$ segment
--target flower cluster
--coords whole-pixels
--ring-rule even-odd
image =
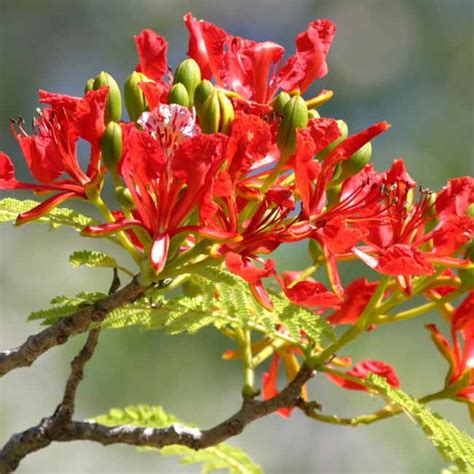
[[[378,172],[371,163],[372,141],[390,127],[383,121],[351,135],[344,121],[320,116],[318,109],[334,95],[325,89],[314,97],[302,97],[313,83],[328,73],[327,59],[337,27],[329,20],[314,20],[296,39],[295,53],[284,60],[284,47],[269,41],[260,43],[228,34],[221,28],[187,14],[184,19],[189,33],[188,57],[172,73],[167,61],[167,41],[152,30],[144,30],[135,38],[140,62],[126,81],[123,95],[129,121],[122,120],[122,95],[115,80],[105,72],[88,81],[83,98],[40,91],[40,103],[45,105],[29,132],[20,120],[11,124],[33,178],[32,182],[17,181],[11,159],[0,152],[0,190],[26,189],[47,197],[39,206],[18,216],[17,225],[37,219],[65,201],[74,198],[88,201],[102,210],[104,222],[84,228],[81,234],[92,237],[114,236],[139,264],[143,281],[158,281],[185,264],[207,261],[223,262],[228,270],[246,280],[256,300],[270,311],[273,307],[270,286],[279,287],[290,301],[310,309],[334,325],[357,326],[375,304],[386,298],[385,312],[372,322],[371,329],[389,319],[390,302],[402,302],[414,295],[421,295],[431,304],[439,303],[452,329],[452,346],[434,324],[427,326],[438,348],[451,365],[445,384],[453,387],[453,397],[473,402],[474,392],[474,291],[456,309],[445,299],[473,287],[472,242],[474,231],[474,178],[453,178],[437,193],[419,187],[398,158],[386,172]],[[309,241],[311,265],[307,271],[279,273],[270,255],[281,245]],[[392,386],[400,386],[393,368],[380,361],[364,360],[342,375],[327,373],[334,382],[348,389],[367,389],[356,381],[370,372],[384,376]],[[290,380],[296,375],[301,354],[298,348],[283,345],[275,349],[269,372],[263,374],[263,396],[275,396],[279,362],[283,362]],[[373,281],[363,278],[347,283],[340,276],[342,263],[358,259],[371,268]],[[117,203],[109,210],[100,196],[107,174],[112,177]],[[86,168],[78,156],[78,143],[82,140],[89,144],[90,154]],[[326,268],[330,283],[327,287],[311,277],[320,268]],[[348,358],[334,358],[328,364],[335,367],[352,365]],[[270,345],[258,340],[251,348],[256,355]],[[226,353],[226,357],[240,357],[238,351]]]

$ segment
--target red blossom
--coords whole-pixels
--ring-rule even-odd
[[[378,375],[386,380],[388,384],[395,388],[400,388],[400,382],[393,368],[389,365],[381,361],[373,360],[364,360],[354,366],[354,367],[346,373],[354,377],[363,379],[370,373]],[[346,389],[353,390],[367,391],[367,388],[363,385],[351,380],[346,379],[338,375],[330,373],[325,374],[336,384]]]
[[[137,69],[144,73],[148,77],[161,84],[164,75],[168,73],[167,54],[167,43],[165,39],[150,29],[145,29],[138,35],[134,36],[139,56],[139,66]]]

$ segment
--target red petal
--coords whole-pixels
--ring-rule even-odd
[[[326,222],[320,233],[321,238],[332,253],[337,254],[342,254],[348,252],[355,245],[362,240],[366,233],[362,228],[362,230],[356,227],[349,228],[342,217],[337,217],[327,222]]]
[[[466,176],[449,180],[447,186],[442,191],[438,193],[436,201],[436,208],[442,221],[445,220],[450,214],[463,215],[466,211],[470,204],[474,203],[474,177]]]
[[[341,132],[339,128],[336,120],[331,118],[317,118],[309,121],[308,126],[308,130],[316,146],[315,154],[321,151],[336,140],[341,137]]]
[[[277,80],[280,84],[281,88],[288,91],[298,88],[303,92],[311,85],[313,81],[326,75],[328,71],[326,60],[336,30],[336,26],[329,20],[316,20],[309,24],[308,29],[297,36],[296,43],[296,53],[289,58],[278,74]]]
[[[159,274],[165,266],[169,248],[169,243],[170,239],[168,234],[164,234],[159,236],[154,240],[150,254],[150,258],[151,262],[156,274]]]
[[[145,29],[138,35],[134,35],[139,57],[140,70],[147,76],[157,82],[161,82],[164,75],[168,72],[167,55],[167,43],[165,39],[150,29]]]
[[[342,300],[336,295],[328,290],[322,283],[312,280],[306,280],[297,283],[289,288],[285,288],[285,294],[293,303],[312,308],[333,308],[338,307]],[[283,274],[285,280],[288,282],[288,276],[285,271]]]
[[[69,199],[76,198],[83,198],[83,197],[74,192],[65,192],[67,193],[62,193],[52,196],[34,208],[29,211],[19,214],[16,220],[16,225],[20,225],[25,223],[39,218],[46,214],[51,210],[56,207],[63,202]]]
[[[433,266],[426,258],[423,252],[412,246],[403,244],[395,244],[388,248],[382,256],[380,256],[376,270],[387,275],[394,275],[399,276],[403,275],[407,276],[420,275],[432,275],[435,270]]]
[[[137,228],[147,230],[141,221],[137,220],[130,220],[122,219],[116,222],[103,224],[102,225],[88,226],[81,231],[81,235],[89,237],[102,237],[110,235],[118,232],[123,231],[130,229]]]
[[[363,379],[370,373],[378,375],[386,379],[388,384],[395,388],[400,388],[400,382],[393,368],[389,365],[381,361],[373,360],[364,360],[352,368],[347,374]],[[341,377],[336,375],[325,373],[329,378],[338,385],[346,389],[355,390],[367,391],[366,387],[362,385],[352,381],[344,379]]]
[[[468,242],[474,235],[474,219],[467,215],[450,215],[439,228],[434,231],[433,236],[433,243],[435,247],[434,251],[437,256],[449,256],[453,254],[462,246]]]
[[[403,183],[409,188],[413,188],[416,186],[416,182],[411,178],[407,171],[403,159],[397,159],[393,161],[391,169],[386,173],[385,183],[388,187],[394,184],[400,185],[398,184]]]
[[[243,257],[239,254],[230,251],[225,258],[225,262],[228,270],[244,279],[250,284],[254,284],[263,278],[265,278],[273,275],[275,271],[275,265],[273,260],[267,260],[263,269],[256,266],[248,259]]]
[[[347,286],[344,293],[344,301],[340,308],[331,315],[327,320],[332,324],[354,324],[357,320],[373,295],[377,286],[377,282],[369,282],[364,278],[354,280],[354,281]]]

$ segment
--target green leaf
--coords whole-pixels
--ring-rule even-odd
[[[259,474],[263,472],[260,466],[254,463],[244,451],[227,444],[222,443],[216,446],[207,448],[200,451],[195,451],[187,447],[175,445],[165,447],[160,450],[161,454],[166,455],[176,455],[183,456],[180,461],[181,464],[203,463],[201,473],[208,473],[226,468],[230,474]]]
[[[85,250],[75,251],[69,258],[71,265],[75,267],[85,265],[92,268],[93,267],[118,268],[118,264],[114,258],[102,252]]]
[[[154,307],[162,304],[162,300],[155,299],[152,305],[147,296],[141,298],[133,303],[125,305],[114,310],[108,314],[105,320],[101,323],[101,327],[111,329],[120,329],[125,327],[137,325],[146,329],[150,329]]]
[[[78,310],[82,306],[90,305],[106,296],[105,294],[99,292],[93,293],[82,292],[74,297],[60,296],[53,298],[49,303],[53,306],[47,309],[35,311],[28,316],[28,320],[34,320],[43,319],[45,324],[51,324],[62,318],[71,314]]]
[[[35,222],[48,223],[52,229],[62,226],[68,226],[80,231],[85,227],[94,223],[93,219],[68,208],[54,208],[45,215],[36,220]],[[6,222],[15,221],[18,215],[19,214],[30,210],[41,203],[31,200],[19,200],[11,198],[6,198],[0,201],[0,222]]]
[[[180,462],[184,464],[199,463],[203,464],[202,469],[202,473],[209,473],[221,469],[225,469],[231,474],[262,474],[262,469],[256,464],[241,450],[224,443],[198,451],[193,450],[184,446],[174,445],[168,446],[160,449],[160,453],[164,455],[175,455],[182,456]],[[108,426],[129,425],[150,428],[164,428],[176,423],[180,423],[179,419],[165,412],[161,406],[138,405],[126,407],[122,409],[118,408],[111,409],[107,414],[98,416],[91,420]]]
[[[424,432],[433,444],[445,459],[455,463],[456,467],[463,472],[472,472],[474,469],[474,439],[467,434],[461,431],[454,425],[409,395],[400,390],[392,387],[382,378],[374,374],[370,374],[367,378],[386,398],[400,407]]]

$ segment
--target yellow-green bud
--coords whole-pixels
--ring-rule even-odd
[[[118,122],[121,117],[122,107],[122,103],[120,89],[117,83],[111,75],[103,71],[95,78],[93,85],[93,89],[96,90],[107,85],[109,88],[107,99],[105,115],[105,123],[112,121]]]
[[[234,111],[233,106],[231,101],[222,91],[218,91],[217,95],[218,95],[219,104],[220,108],[220,114],[219,131],[225,134],[228,134],[232,123],[234,118]]]
[[[232,102],[227,98],[223,92],[215,89],[202,105],[199,110],[200,125],[202,132],[207,134],[219,132],[228,133],[234,117],[234,112]]]
[[[105,165],[113,175],[117,173],[117,167],[122,155],[122,131],[120,125],[115,122],[109,122],[102,136],[101,141],[102,158]]]
[[[342,183],[339,183],[332,186],[328,188],[326,192],[327,202],[327,208],[330,209],[339,203],[342,186]]]
[[[130,120],[136,122],[143,112],[149,108],[143,92],[139,85],[139,83],[148,81],[147,77],[142,73],[134,71],[127,79],[124,86],[124,95],[125,103]]]
[[[129,209],[133,208],[134,206],[133,198],[129,189],[123,186],[120,186],[116,188],[115,187],[115,191],[116,197],[122,208]]]
[[[189,97],[189,107],[192,107],[194,103],[194,93],[197,86],[201,80],[201,72],[199,67],[196,61],[192,58],[188,58],[181,63],[177,69],[174,78],[174,84],[180,83],[183,84],[188,93]]]
[[[348,127],[346,123],[342,120],[338,120],[336,121],[341,134],[341,136],[336,140],[329,145],[323,150],[319,153],[317,155],[317,159],[319,160],[323,160],[329,153],[331,151],[348,136]]]
[[[177,104],[185,107],[189,107],[189,95],[187,90],[182,83],[175,83],[171,88],[168,96],[168,100],[170,104]]]
[[[308,111],[308,118],[309,120],[317,118],[320,118],[320,115],[316,109],[312,109]]]
[[[372,146],[370,142],[368,142],[348,159],[341,163],[342,173],[341,177],[344,179],[348,178],[356,174],[366,166],[369,162],[371,158],[372,152]]]
[[[277,143],[281,153],[288,156],[294,152],[296,145],[296,128],[306,128],[308,121],[308,110],[304,99],[300,95],[296,95],[289,100],[284,107],[283,112],[283,117],[280,124],[277,135]]]
[[[459,278],[461,279],[462,284],[462,288],[469,290],[474,290],[474,268],[468,268],[464,269],[460,268],[458,271]],[[474,265],[474,241],[472,241],[467,248],[465,254],[464,258],[471,261]]]
[[[202,80],[196,87],[194,94],[194,106],[199,113],[200,108],[212,93],[214,91],[214,87],[210,81],[206,80]]]
[[[93,89],[94,79],[95,78],[90,78],[86,83],[84,89],[84,94],[86,94],[91,90]]]
[[[466,212],[466,214],[473,218],[474,218],[474,203],[473,203],[471,204],[470,204]]]
[[[285,92],[281,92],[276,98],[273,103],[273,107],[276,113],[283,113],[284,108],[285,106],[291,98],[289,94]]]

